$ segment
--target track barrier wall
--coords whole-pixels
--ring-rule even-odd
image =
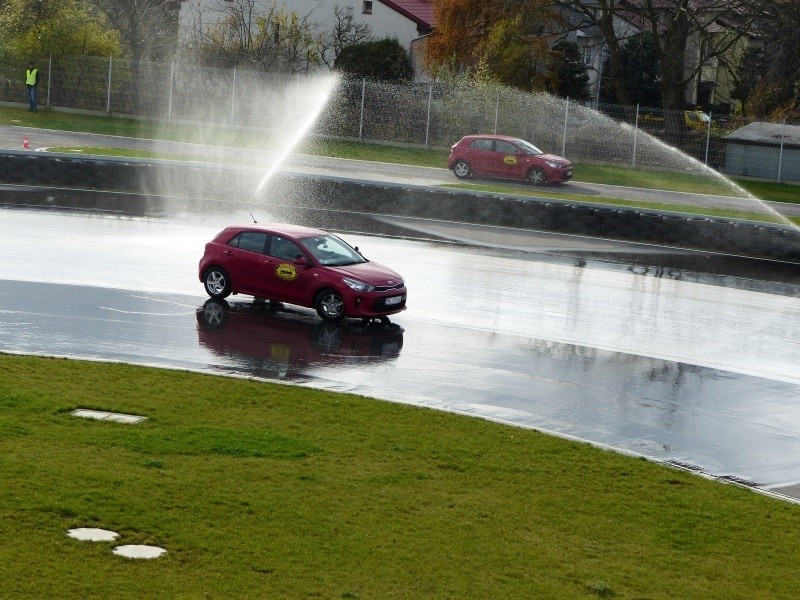
[[[252,196],[262,175],[260,170],[208,164],[84,157],[5,151],[0,157],[0,205],[8,206],[94,210],[136,216],[157,216],[170,213],[201,214],[211,211],[232,213],[232,206],[243,212],[269,206],[271,213],[290,215],[313,224],[315,214],[339,215],[376,215],[441,220],[471,224],[501,226],[646,243],[794,262],[800,262],[800,231],[794,226],[558,200],[483,193],[294,174],[277,173],[257,196]]]

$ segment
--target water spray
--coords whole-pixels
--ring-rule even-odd
[[[339,81],[337,75],[331,75],[319,78],[308,78],[302,85],[298,82],[296,92],[293,97],[287,99],[287,109],[281,129],[289,137],[281,140],[281,149],[267,167],[262,177],[251,196],[251,200],[255,200],[272,177],[279,169],[294,149],[307,135],[318,119],[328,102]]]

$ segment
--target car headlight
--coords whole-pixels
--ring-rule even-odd
[[[560,163],[553,161],[547,161],[546,159],[545,163],[552,168],[558,168],[562,166]]]
[[[360,281],[348,278],[343,278],[343,281],[347,286],[356,291],[363,292],[370,292],[375,290],[374,286]]]

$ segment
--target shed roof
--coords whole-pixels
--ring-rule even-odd
[[[742,144],[747,144],[765,146],[780,146],[782,142],[784,146],[800,147],[800,126],[796,125],[786,125],[779,123],[757,122],[752,122],[742,127],[727,135],[725,139],[730,142]]]

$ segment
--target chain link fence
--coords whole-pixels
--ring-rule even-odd
[[[160,63],[93,57],[69,57],[40,64],[39,103],[52,108],[67,108],[185,123],[245,128],[272,133],[285,130],[295,122],[287,118],[287,112],[297,117],[312,111],[323,93],[328,101],[309,133],[362,141],[447,149],[464,135],[475,133],[497,133],[525,138],[546,152],[560,154],[572,160],[681,170],[701,170],[707,166],[730,175],[741,175],[779,181],[800,181],[800,123],[708,114],[697,111],[666,111],[654,108],[602,104],[593,109],[574,101],[501,87],[463,82],[393,84],[364,80],[342,79],[331,89],[330,78],[266,73],[251,70],[210,68],[176,62]],[[25,103],[24,66],[0,65],[0,101]]]

